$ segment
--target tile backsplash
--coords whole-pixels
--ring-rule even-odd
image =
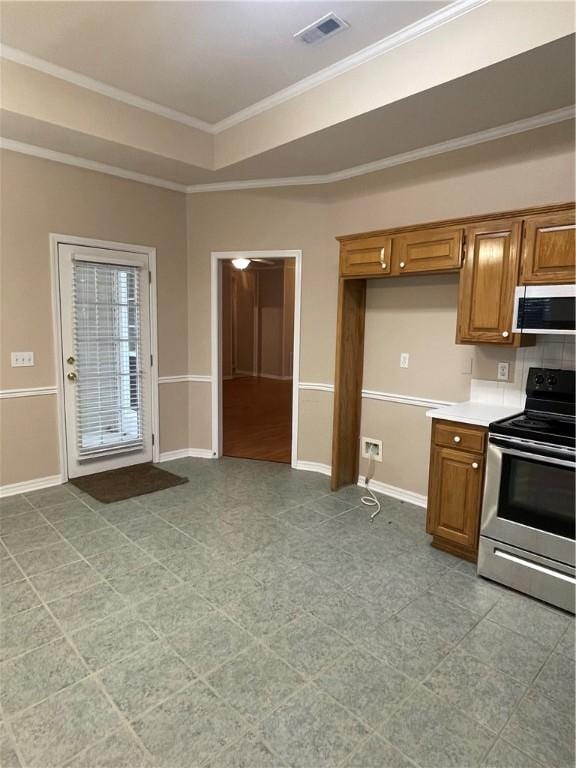
[[[537,336],[535,346],[517,348],[513,367],[512,365],[513,379],[509,382],[505,382],[472,378],[471,383],[470,400],[505,405],[524,407],[526,381],[530,367],[542,367],[568,369],[575,370],[575,357],[576,341],[574,336],[554,335]]]

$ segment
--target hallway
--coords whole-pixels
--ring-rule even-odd
[[[292,380],[281,380],[259,377],[246,376],[228,379],[223,382],[223,452],[225,456],[254,459],[285,463],[291,462]]]

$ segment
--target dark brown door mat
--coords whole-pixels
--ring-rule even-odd
[[[97,500],[104,503],[112,503],[173,487],[188,482],[187,478],[175,475],[150,463],[143,463],[127,467],[71,479],[71,483]]]

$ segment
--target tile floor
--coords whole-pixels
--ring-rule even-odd
[[[219,461],[181,460],[166,466],[190,477],[187,485],[119,504],[101,505],[68,485],[0,501],[2,609],[0,671],[0,762],[3,767],[74,768],[197,768],[325,768],[437,767],[566,768],[574,765],[574,618],[475,577],[472,565],[431,549],[424,531],[424,510],[383,497],[383,512],[372,524],[353,487],[330,495],[328,478],[279,465],[229,459]]]

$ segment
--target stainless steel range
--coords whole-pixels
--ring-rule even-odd
[[[478,574],[575,613],[575,464],[576,460],[575,375],[573,371],[531,368],[528,375],[526,409],[522,414],[490,424],[489,441],[478,563]]]

